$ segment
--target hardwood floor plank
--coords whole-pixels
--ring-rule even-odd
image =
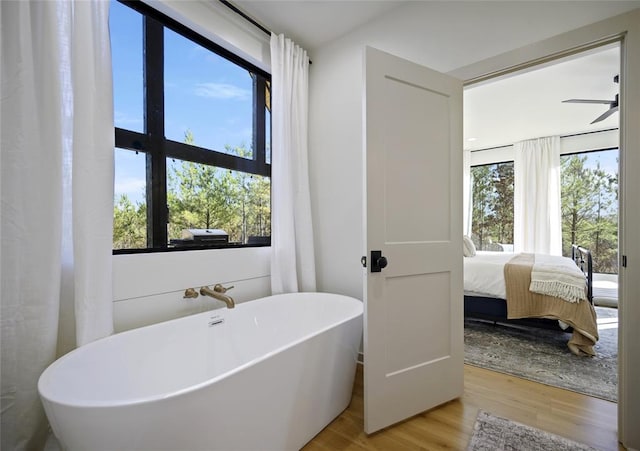
[[[465,365],[465,389],[462,397],[370,435],[364,433],[363,367],[358,365],[351,404],[347,409],[305,446],[304,451],[347,450],[465,450],[471,436],[478,411],[484,410],[493,414],[578,441],[605,451],[619,451],[625,449],[617,442],[617,405],[611,402],[476,367]]]

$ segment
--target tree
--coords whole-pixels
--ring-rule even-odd
[[[586,156],[573,155],[572,156],[563,158],[561,162],[562,167],[561,188],[562,222],[563,244],[563,255],[570,255],[570,249],[572,244],[577,243],[586,243],[586,238],[584,234],[585,226],[588,223],[593,206],[592,199],[592,186],[591,175],[588,170],[584,165],[587,158]]]
[[[495,165],[494,172],[493,184],[495,191],[495,195],[491,204],[494,215],[494,231],[493,235],[498,243],[513,243],[514,207],[514,168],[513,163],[503,163]]]
[[[472,190],[473,196],[472,219],[472,237],[479,250],[494,250],[495,243],[513,243],[513,162],[477,166],[472,169]]]
[[[586,167],[587,155],[572,155],[561,158],[562,168],[562,211],[563,255],[570,255],[571,244],[578,244],[592,250],[594,265],[594,272],[611,273],[617,273],[617,225],[618,221],[617,208],[617,193],[618,187],[617,174],[611,174],[601,169],[598,163],[594,169]]]
[[[122,194],[114,206],[113,243],[113,249],[142,248],[146,247],[146,203],[141,203],[133,204],[126,194]]]
[[[183,161],[184,162],[169,164],[168,170],[169,238],[180,238],[183,230],[192,228],[205,229],[221,229],[227,233],[231,242],[246,243],[250,235],[270,236],[270,180],[246,173]],[[226,145],[225,149],[228,153],[247,158],[251,157],[252,151],[243,145],[236,147]],[[188,130],[185,134],[185,142],[193,144],[193,134]]]
[[[485,240],[488,240],[489,231],[488,230],[488,218],[490,214],[490,202],[492,193],[491,174],[491,169],[489,165],[485,165],[472,168],[472,191],[473,195],[472,222],[472,230],[478,249],[484,249]]]
[[[256,236],[271,236],[271,205],[270,201],[271,185],[270,179],[258,176],[253,176],[252,181],[251,188],[247,190],[248,196],[248,202],[249,208],[246,222],[250,225],[247,231],[247,237]]]

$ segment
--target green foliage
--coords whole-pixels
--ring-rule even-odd
[[[230,242],[246,243],[249,236],[270,236],[270,179],[236,171],[232,171],[185,161],[169,164],[168,170],[169,239],[181,238],[183,229],[195,228],[202,229],[221,229],[228,233]],[[225,146],[227,153],[243,157],[251,156],[251,151],[242,146],[238,147]]]
[[[114,209],[113,238],[113,248],[117,249],[146,248],[146,204],[142,203],[133,204],[126,195],[121,195],[119,199],[115,202]]]
[[[513,162],[472,167],[472,183],[473,204],[472,213],[472,238],[478,250],[499,250],[498,243],[513,243]]]
[[[561,158],[562,170],[562,216],[563,254],[569,256],[571,244],[576,243],[591,250],[593,256],[594,272],[605,273],[618,273],[618,239],[617,235],[618,213],[617,203],[618,181],[617,174],[610,174],[600,168],[599,164],[594,168],[585,167],[587,156],[572,155]]]

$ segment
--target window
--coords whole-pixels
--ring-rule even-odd
[[[472,189],[472,240],[478,250],[499,251],[512,251],[513,242],[514,182],[514,165],[512,161],[471,167]]]
[[[593,272],[618,274],[618,149],[609,150],[595,151],[561,156],[561,179],[563,255],[571,256],[571,244],[576,243],[591,250],[593,259]]]
[[[261,245],[270,244],[270,127],[270,75],[141,2],[112,1],[110,15],[114,89],[115,159],[114,253],[192,248]]]

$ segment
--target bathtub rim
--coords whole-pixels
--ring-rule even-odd
[[[72,402],[44,394],[42,390],[43,381],[49,370],[54,371],[57,366],[61,365],[74,354],[81,352],[86,352],[96,343],[109,340],[120,339],[125,335],[137,333],[142,329],[165,325],[191,317],[202,316],[207,316],[220,309],[210,310],[193,315],[189,315],[113,334],[99,339],[71,351],[52,362],[39,376],[37,385],[38,393],[42,400],[52,404],[72,408],[90,408],[127,407],[167,400],[197,391],[242,371],[280,353],[353,320],[363,317],[364,305],[362,301],[350,296],[332,293],[318,292],[300,292],[298,293],[289,293],[267,296],[237,304],[235,308],[249,308],[241,306],[252,302],[264,300],[273,297],[294,297],[302,294],[309,295],[317,294],[347,299],[351,303],[358,302],[361,306],[357,314],[350,314],[336,322],[317,330],[313,333],[305,334],[297,340],[288,343],[219,375],[181,389],[144,397],[130,398],[124,401],[120,398],[116,401],[92,401],[88,403]]]

